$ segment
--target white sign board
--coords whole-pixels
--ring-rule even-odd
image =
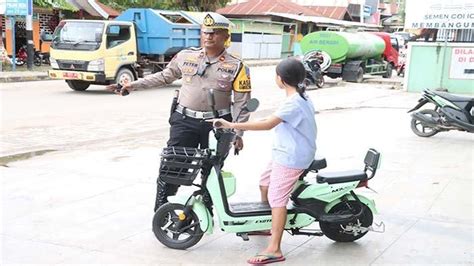
[[[459,29],[474,28],[474,1],[470,0],[422,0],[424,1],[407,0],[406,5],[405,28],[408,29],[433,28],[440,29]]]
[[[474,47],[452,47],[452,54],[451,59],[450,72],[449,77],[452,79],[470,79],[474,80]]]

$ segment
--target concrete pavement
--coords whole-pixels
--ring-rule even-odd
[[[152,209],[160,147],[164,147],[167,136],[166,128],[146,132],[150,125],[167,119],[143,121],[134,127],[125,120],[138,118],[141,113],[126,108],[127,114],[121,122],[122,127],[111,120],[101,120],[105,129],[109,123],[111,129],[135,134],[124,134],[117,139],[112,131],[103,131],[98,119],[93,124],[75,127],[69,135],[58,134],[68,128],[59,128],[55,136],[32,131],[31,138],[52,141],[58,139],[57,151],[28,159],[11,162],[0,168],[2,175],[2,225],[0,235],[2,241],[1,264],[145,264],[168,265],[246,265],[246,259],[263,249],[267,242],[267,237],[251,237],[250,242],[244,242],[233,234],[221,233],[217,227],[214,235],[207,235],[194,247],[185,251],[172,250],[160,245],[151,231]],[[382,164],[374,179],[369,184],[377,193],[362,188],[356,191],[375,200],[379,213],[375,217],[376,222],[384,221],[387,231],[382,234],[371,232],[355,243],[336,243],[324,237],[291,236],[285,233],[282,247],[287,260],[281,265],[367,265],[410,264],[473,265],[473,257],[473,135],[461,132],[442,133],[430,138],[419,138],[411,132],[406,111],[414,105],[420,95],[392,89],[388,86],[360,84],[345,84],[327,89],[308,91],[318,110],[318,153],[325,156],[328,162],[328,171],[360,169],[366,149],[373,147],[382,152]],[[237,193],[229,199],[233,202],[258,200],[258,175],[269,157],[271,137],[268,132],[246,132],[245,149],[238,157],[230,156],[225,168],[235,173],[238,182]],[[263,101],[260,111],[254,114],[255,118],[264,117],[278,106],[278,98],[268,101],[268,79],[255,79],[255,96]],[[29,144],[27,134],[10,141],[14,134],[8,134],[3,139],[13,147]],[[103,135],[102,141],[80,142],[74,143],[73,134],[85,138],[87,134]],[[190,187],[180,189],[180,193],[190,192]],[[89,96],[88,104],[98,104]],[[264,76],[257,70],[253,76]],[[146,96],[147,91],[139,91]]]

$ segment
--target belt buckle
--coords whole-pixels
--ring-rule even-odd
[[[194,113],[194,117],[197,119],[204,119],[204,114],[203,112],[195,111]]]

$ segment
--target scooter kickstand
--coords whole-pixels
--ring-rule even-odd
[[[235,234],[243,239],[243,241],[249,241],[248,233],[237,233]]]

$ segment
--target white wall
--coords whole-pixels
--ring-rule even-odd
[[[274,35],[252,34],[247,33],[243,35],[241,47],[242,47],[242,58],[247,59],[276,59],[281,57],[282,41],[282,35]]]

